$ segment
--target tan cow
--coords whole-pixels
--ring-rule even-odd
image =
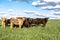
[[[21,28],[25,19],[26,18],[20,17],[21,18],[17,17],[15,18],[11,18],[10,21],[10,27],[12,30],[14,24],[15,25],[19,25],[19,28]]]
[[[2,27],[4,27],[5,29],[6,23],[7,18],[5,17],[3,17],[1,18],[2,22]]]

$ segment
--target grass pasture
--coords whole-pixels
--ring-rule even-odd
[[[6,28],[2,28],[1,23],[0,21],[0,40],[60,40],[60,20],[49,20],[47,23],[45,28],[40,26],[35,27],[35,26],[29,28],[25,28],[25,27],[21,29],[15,28],[12,29],[14,30],[9,30],[11,29],[7,26]]]

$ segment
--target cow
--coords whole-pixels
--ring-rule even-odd
[[[8,19],[5,17],[0,18],[2,19],[2,25],[5,29],[5,25],[6,27],[9,23],[10,25],[10,19]]]
[[[2,27],[4,27],[5,29],[6,23],[7,18],[5,17],[3,17],[1,18],[2,22]]]
[[[10,27],[12,30],[13,26],[14,25],[19,25],[19,28],[21,28],[25,19],[24,17],[17,17],[15,18],[10,18]]]
[[[44,28],[49,18],[35,18],[37,19],[33,19],[32,23],[33,21],[33,24],[37,25],[42,24],[43,24],[43,26]]]
[[[10,19],[7,19],[6,22],[6,27],[9,23],[10,25]]]
[[[32,24],[32,20],[34,19],[30,18],[26,18],[23,24],[23,26],[28,27],[30,27]]]

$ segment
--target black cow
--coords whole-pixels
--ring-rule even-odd
[[[23,24],[23,26],[28,27],[30,27],[32,24],[32,20],[34,19],[30,18],[26,18]]]
[[[10,24],[10,19],[7,19],[6,21],[6,25]]]

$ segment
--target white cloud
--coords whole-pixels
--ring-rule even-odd
[[[42,5],[47,4],[43,2],[42,4],[40,1],[36,1],[31,3],[33,4],[31,5]]]
[[[52,6],[46,6],[42,7],[42,9],[47,9],[45,8],[51,9],[54,7]]]
[[[54,8],[60,8],[60,5],[55,5],[57,6],[53,7]]]
[[[4,14],[4,12],[0,12],[0,14]]]
[[[32,2],[32,5],[37,5],[41,2]]]
[[[60,0],[43,0],[43,2],[39,1],[32,2],[32,5],[37,7],[41,7],[42,9],[49,10],[60,10]]]
[[[60,5],[55,5],[57,6],[43,6],[42,9],[49,9],[53,10],[58,9],[56,10],[60,9]]]
[[[29,14],[35,13],[35,11],[24,10],[24,13]]]
[[[60,2],[60,0],[43,0],[46,2],[57,2],[55,3]]]
[[[43,6],[56,6],[56,5],[60,3],[58,2],[56,3],[52,0],[44,0],[43,2],[40,1],[36,1],[32,2],[32,5],[36,6],[40,6],[38,7]]]
[[[0,12],[0,15],[4,16],[2,15],[7,15],[7,13],[5,12]]]
[[[24,10],[24,12],[36,12],[34,11]]]
[[[10,9],[6,11],[1,11],[0,14],[0,18],[3,17],[5,17],[9,18],[14,16],[15,17],[17,13],[15,10],[11,9]]]
[[[10,9],[5,13],[9,14],[13,14],[11,15],[17,14],[16,10],[12,9]]]
[[[8,12],[13,12],[14,10],[13,9],[9,9]]]
[[[50,12],[49,14],[48,13],[38,12],[38,11],[28,11],[28,13],[35,12],[33,14],[38,15],[40,19],[41,17],[44,18],[44,17],[49,17],[50,19],[60,19],[60,16],[54,15],[54,13],[57,13],[57,14],[60,13],[60,12]],[[42,16],[43,16],[43,17]]]
[[[55,15],[59,15],[60,17],[60,12],[51,12]]]

